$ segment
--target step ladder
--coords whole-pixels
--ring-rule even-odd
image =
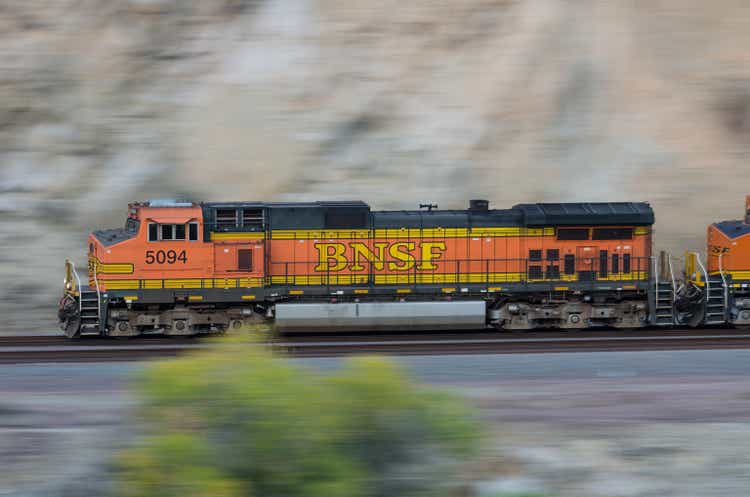
[[[676,297],[675,292],[676,285],[671,260],[671,256],[665,252],[661,252],[658,258],[654,258],[654,281],[655,289],[654,304],[652,318],[652,324],[656,326],[671,326],[675,324],[674,305]]]
[[[706,270],[699,257],[695,257],[703,275],[705,284],[704,289],[704,299],[705,307],[703,323],[706,325],[717,325],[726,323],[726,316],[728,292],[726,282],[722,271],[720,269],[720,274],[709,275]]]
[[[722,324],[726,322],[726,288],[723,279],[717,275],[711,275],[706,281],[705,289],[706,293],[704,323],[708,325]]]
[[[80,316],[81,320],[80,331],[80,336],[93,335],[99,335],[100,333],[101,314],[99,293],[96,289],[82,288],[80,292]]]

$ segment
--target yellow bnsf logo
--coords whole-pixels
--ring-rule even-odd
[[[366,271],[371,267],[375,270],[407,271],[415,267],[419,270],[434,270],[438,267],[435,261],[442,257],[446,249],[446,242],[373,242],[371,246],[361,242],[339,243],[315,243],[318,256],[318,263],[314,270],[318,272],[341,271],[347,268],[352,271]]]

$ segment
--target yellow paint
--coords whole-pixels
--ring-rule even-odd
[[[553,288],[555,289],[553,290],[558,291],[565,291],[569,290],[569,287],[567,286],[557,286]]]
[[[243,295],[241,298],[244,300],[254,300],[256,299],[256,295]]]
[[[370,230],[271,230],[271,239],[278,240],[315,239],[322,240],[345,239],[401,239],[406,238],[411,239],[434,238],[466,238],[470,236],[496,237],[543,236],[554,236],[556,230],[552,227],[540,228],[506,227],[476,227],[472,228],[390,228]],[[222,239],[218,236],[227,237],[223,239],[236,239],[241,236],[254,234],[242,233],[212,233],[212,239]]]
[[[401,288],[403,289],[397,289],[397,293],[402,294],[406,294],[411,293],[412,290],[410,289],[405,289]]]
[[[304,292],[301,290],[290,290],[288,293],[291,295],[302,295]]]
[[[354,292],[356,294],[365,294],[369,293],[369,290],[367,289],[355,289]]]
[[[433,259],[438,259],[442,256],[442,252],[446,251],[446,243],[441,241],[439,242],[423,242],[421,245],[421,261],[417,268],[419,270],[433,270],[438,268],[437,264],[432,262]],[[439,252],[435,252],[436,249]]]
[[[89,270],[93,270],[98,274],[132,274],[134,271],[134,265],[131,263],[103,263],[94,257],[90,256],[89,259]]]
[[[138,300],[138,296],[124,296],[123,299],[129,301],[134,301]]]
[[[361,284],[368,283],[369,278],[367,274],[361,275],[347,275],[331,274],[329,275],[304,275],[274,276],[270,277],[271,284],[288,285],[342,285]]]
[[[444,293],[454,293],[456,290],[456,288],[443,288],[440,290]]]
[[[345,255],[347,245],[339,243],[319,243],[314,245],[318,253],[319,264],[313,269],[318,272],[340,271],[347,267],[346,266],[348,261]]]
[[[197,295],[192,295],[188,296],[188,298],[189,301],[201,301],[203,300],[203,296]]]
[[[488,290],[488,292],[498,292],[502,291],[502,287],[490,287],[486,290]]]
[[[394,259],[402,262],[399,263],[395,262],[389,262],[387,267],[391,270],[402,271],[407,271],[413,268],[415,264],[415,258],[410,252],[415,249],[415,242],[396,242],[389,246],[389,255]]]
[[[262,232],[211,232],[210,237],[212,241],[242,240],[262,240],[265,238],[265,234]]]
[[[750,271],[724,271],[725,277],[730,276],[735,280],[750,280]],[[720,272],[712,272],[711,275],[720,275]]]
[[[385,251],[388,245],[388,242],[375,242],[373,245],[377,253],[373,252],[365,243],[359,242],[350,243],[353,253],[352,257],[354,262],[350,268],[353,271],[362,271],[366,269],[361,263],[363,259],[371,263],[371,267],[376,270],[384,270]]]
[[[100,279],[99,281],[109,290],[126,290],[145,289],[149,290],[158,289],[199,289],[222,288],[251,288],[262,287],[264,283],[262,278],[255,278],[223,279],[172,279],[158,280],[154,279],[138,280],[128,280]]]

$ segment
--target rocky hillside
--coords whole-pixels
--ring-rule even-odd
[[[499,207],[520,201],[649,200],[658,211],[658,245],[677,251],[701,246],[707,222],[740,216],[749,187],[747,162],[750,145],[750,6],[745,0],[635,0],[627,2],[544,0],[345,0],[35,0],[5,0],[0,7],[0,175],[0,312],[4,317],[2,332],[52,330],[65,255],[83,263],[86,230],[122,224],[127,200],[170,197],[201,199],[318,199],[363,198],[377,208],[410,207],[428,199],[446,207],[462,207],[470,197],[486,197]]]

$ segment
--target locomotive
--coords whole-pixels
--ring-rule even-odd
[[[439,210],[428,204],[421,210],[375,211],[362,201],[275,203],[259,202],[199,203],[162,200],[130,203],[124,227],[91,232],[88,239],[88,281],[83,285],[71,260],[66,261],[65,288],[58,312],[61,328],[69,338],[88,335],[126,337],[148,334],[187,335],[221,332],[268,319],[282,332],[369,329],[464,329],[495,328],[501,330],[616,328],[631,329],[649,326],[750,325],[750,195],[744,220],[719,222],[709,227],[706,265],[698,253],[687,253],[683,275],[676,276],[670,254],[652,255],[653,209],[645,202],[519,204],[509,209],[491,209],[486,200],[471,200],[467,210]]]

